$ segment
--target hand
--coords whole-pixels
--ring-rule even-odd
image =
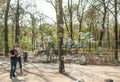
[[[15,57],[15,53],[14,55],[10,55],[10,57]]]

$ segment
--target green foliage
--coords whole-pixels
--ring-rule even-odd
[[[98,27],[97,24],[100,24],[103,16],[103,14],[99,13],[101,12],[95,9],[98,8],[99,10],[99,6],[102,6],[98,4],[99,0],[96,4],[93,5],[96,7],[89,6],[89,8],[85,8],[85,11],[83,15],[82,27],[81,31],[84,33],[88,32],[89,31],[93,33],[95,41],[91,43],[92,46],[96,46],[98,44],[100,32],[101,31]],[[41,41],[41,37],[43,37],[43,44],[44,46],[48,46],[48,43],[44,41],[46,40],[44,38],[47,36],[52,36],[53,42],[51,44],[49,43],[50,45],[54,44],[52,45],[58,46],[58,42],[57,35],[58,37],[57,30],[57,25],[55,24],[50,24],[45,22],[42,18],[43,18],[40,13],[39,15],[42,17],[37,17],[36,15],[38,14],[34,13],[36,21],[35,21],[35,38],[39,38]],[[20,6],[20,39],[20,46],[26,51],[27,49],[27,51],[32,49],[32,28],[30,28],[31,22],[28,16],[28,12],[27,15],[25,11],[27,11],[28,7],[26,10],[25,7]],[[10,50],[15,42],[15,29],[14,19],[15,5],[11,5],[13,9],[14,10],[10,10],[9,15],[9,26],[8,24],[9,30],[8,39],[9,45]],[[79,29],[77,30],[75,29],[77,23],[77,28],[79,28],[79,20],[78,22],[77,12],[78,3],[75,2],[77,1],[73,1],[72,7],[73,21],[73,27],[74,39],[77,43],[78,41],[78,39]],[[4,9],[1,9],[0,16],[1,17],[0,22],[0,49],[3,49],[4,47],[4,26],[3,28],[4,24],[3,18],[4,13]],[[110,24],[109,26],[109,30],[110,34],[109,33],[111,44],[110,42],[111,47],[112,47],[116,46],[112,43],[116,42],[113,40],[115,39],[114,32],[113,23],[114,25],[114,18],[113,20],[111,16],[111,20],[109,20]],[[68,8],[68,4],[67,3],[64,7],[64,14],[66,17],[68,28],[70,31],[70,24],[69,26],[70,20],[70,16]],[[69,38],[69,33],[65,27],[64,25],[64,39],[67,41],[70,37]],[[105,27],[105,31],[106,31],[104,35],[103,42],[107,41],[108,37],[107,31]],[[84,5],[84,3],[79,5],[79,9],[78,13],[80,17],[82,13],[82,7],[80,6]],[[23,6],[26,6],[26,8],[29,4],[29,8],[31,7],[30,4],[25,3],[27,4]],[[107,43],[103,43],[106,45],[103,45],[105,48]],[[36,22],[39,18],[41,21]],[[84,39],[84,37],[81,37],[81,39]],[[33,12],[29,12],[31,15],[32,13]],[[41,25],[39,25],[40,23],[41,22]],[[106,21],[107,22],[107,18]],[[107,23],[105,24],[107,25]],[[25,27],[24,25],[25,23]],[[87,38],[89,38],[88,36]],[[28,17],[25,17],[26,16]],[[24,21],[26,22],[23,22]]]

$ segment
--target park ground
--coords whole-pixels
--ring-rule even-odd
[[[9,58],[6,59],[2,58],[0,60],[0,82],[105,82],[105,79],[111,79],[115,82],[120,82],[120,66],[110,66],[88,65],[83,65],[71,63],[66,63],[65,66],[65,73],[63,74],[61,74],[58,72],[59,68],[58,70],[59,66],[58,63],[39,63],[27,62],[23,62],[23,73],[20,72],[18,66],[17,68],[16,75],[18,76],[13,79],[10,79],[9,77],[9,73],[10,67]],[[35,60],[35,59],[31,57],[31,59]]]

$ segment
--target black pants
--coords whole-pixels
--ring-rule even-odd
[[[20,69],[22,69],[22,66],[21,57],[17,57],[17,61],[19,64]]]

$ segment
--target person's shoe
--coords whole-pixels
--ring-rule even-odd
[[[13,75],[13,77],[18,77],[15,75]]]
[[[23,72],[21,68],[20,72],[22,73]]]
[[[10,78],[11,79],[13,79],[11,75]]]
[[[19,70],[22,71],[22,69]]]

